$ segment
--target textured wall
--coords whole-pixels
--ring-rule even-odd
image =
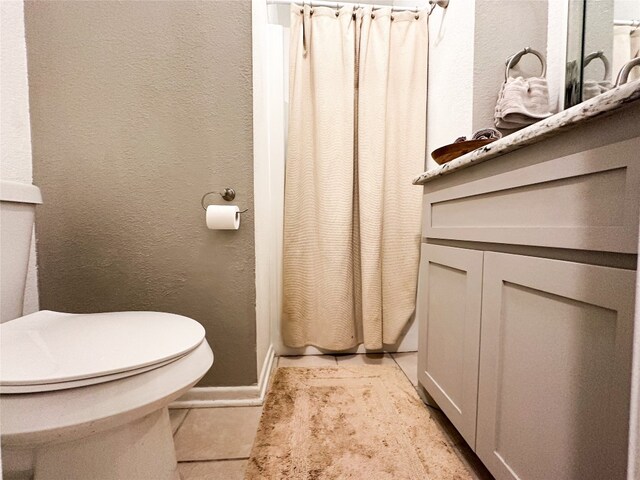
[[[30,184],[32,180],[32,159],[29,114],[28,84],[24,24],[23,1],[2,1],[0,5],[0,142],[0,179]],[[32,240],[25,290],[23,313],[28,314],[38,310],[38,301],[35,242]]]
[[[34,182],[42,188],[45,204],[37,211],[36,230],[38,241],[41,308],[72,312],[135,310],[159,310],[191,316],[204,324],[216,361],[200,385],[248,385],[256,382],[255,321],[251,58],[251,9],[250,0],[158,2],[81,2],[73,1],[28,2],[25,7],[34,162]],[[236,187],[238,205],[250,208],[238,232],[207,231],[199,198],[205,192],[226,186]]]
[[[4,180],[18,181],[24,183],[31,183],[32,173],[27,70],[24,30],[23,7],[22,2],[0,2],[0,46],[1,50],[0,87],[1,130],[0,141],[0,177]]]
[[[584,57],[596,52],[602,51],[611,64],[613,61],[613,37],[612,26],[614,19],[614,0],[588,0],[585,5],[586,11],[584,22]],[[603,62],[599,59],[594,59],[588,66],[584,67],[583,76],[583,81],[590,80],[600,81],[604,79],[605,68]],[[615,82],[617,73],[610,70],[607,80]],[[640,0],[635,1],[640,4]]]
[[[474,43],[473,78],[473,131],[483,128],[494,128],[494,118],[495,108],[500,88],[504,80],[506,59],[528,45],[546,55],[547,46],[548,0],[476,0],[476,10]],[[525,55],[511,73],[512,75],[539,76],[542,68],[539,61],[534,55]]]

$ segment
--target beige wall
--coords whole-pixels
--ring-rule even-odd
[[[159,310],[187,315],[203,323],[215,355],[215,364],[200,385],[248,385],[256,382],[252,124],[251,4],[249,0],[158,2],[82,2],[72,1],[28,2],[25,7],[27,47],[29,70],[35,183],[42,188],[45,204],[39,208],[36,223],[39,254],[40,308],[72,312],[135,310]],[[204,192],[227,186],[236,188],[238,205],[249,208],[239,231],[208,231],[199,199]]]
[[[494,121],[495,108],[500,88],[504,80],[506,59],[525,47],[530,47],[541,52],[546,58],[547,46],[548,0],[476,0],[475,11],[475,34],[473,48],[474,52],[473,69],[473,116],[472,131],[484,128],[495,128]],[[533,55],[524,56],[510,75],[539,76],[541,71],[540,61]]]

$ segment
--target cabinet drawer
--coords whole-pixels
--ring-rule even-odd
[[[423,236],[430,238],[460,240],[626,253],[637,253],[640,186],[639,159],[640,137],[624,141],[462,184],[424,195],[424,207]]]

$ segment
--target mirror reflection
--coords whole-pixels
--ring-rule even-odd
[[[568,36],[565,107],[571,106],[599,95],[613,88],[617,85],[640,79],[640,23],[640,0],[585,0],[570,2]]]

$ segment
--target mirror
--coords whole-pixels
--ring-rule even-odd
[[[567,45],[567,61],[565,77],[565,108],[595,97],[613,88],[616,84],[640,79],[640,13],[640,0],[570,0],[569,5]]]

